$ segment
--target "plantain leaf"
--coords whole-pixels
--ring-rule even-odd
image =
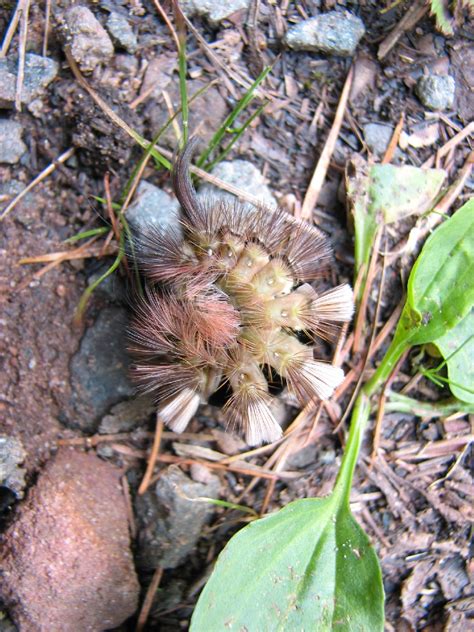
[[[430,0],[431,7],[430,14],[435,16],[436,20],[436,26],[440,32],[441,32],[445,35],[450,36],[454,35],[453,24],[453,19],[449,11],[449,4],[448,0]]]
[[[405,342],[411,345],[423,344],[437,340],[464,318],[474,305],[474,198],[466,203],[428,238],[412,270],[408,283],[406,303],[395,334],[395,340]]]
[[[232,538],[219,557],[212,575],[202,593],[192,617],[191,632],[247,631],[252,632],[282,632],[290,630],[347,631],[366,631],[377,632],[383,630],[383,585],[378,561],[366,535],[352,516],[346,498],[335,492],[330,496],[320,499],[302,499],[291,503],[277,513],[251,523]]]
[[[449,386],[453,395],[458,399],[469,404],[474,404],[474,326],[474,309],[471,309],[469,313],[454,327],[450,329],[441,337],[434,341],[446,362],[448,370],[449,382]]]
[[[370,173],[371,180],[369,191],[371,206],[376,214],[381,214],[386,224],[393,223],[411,215],[420,215],[429,210],[440,190],[447,173],[441,169],[424,169],[408,165],[400,166],[386,164],[372,166]]]
[[[376,234],[381,225],[393,223],[411,215],[421,215],[430,209],[440,190],[447,173],[440,169],[425,169],[409,166],[379,165],[371,166],[360,157],[356,157],[348,163],[346,174],[346,183],[348,200],[354,224],[355,240],[355,275],[357,275],[361,266],[368,265]]]

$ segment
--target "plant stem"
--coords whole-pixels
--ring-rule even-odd
[[[437,402],[425,402],[414,399],[395,392],[390,392],[388,396],[388,400],[385,405],[385,409],[388,413],[392,411],[409,413],[422,417],[437,417],[446,416],[460,412],[465,412],[469,414],[474,414],[474,405],[463,402],[453,397]]]
[[[365,428],[371,412],[370,398],[388,378],[401,356],[410,345],[405,337],[398,335],[396,330],[394,338],[381,363],[375,373],[363,386],[356,400],[351,418],[350,430],[345,448],[341,465],[333,492],[339,496],[340,500],[348,504],[349,500],[353,477],[363,438]]]

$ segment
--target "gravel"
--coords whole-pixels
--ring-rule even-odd
[[[28,52],[25,56],[24,79],[21,94],[21,102],[24,104],[29,104],[35,99],[42,95],[47,87],[57,75],[59,70],[59,64],[51,58],[41,56]],[[13,107],[15,100],[17,76],[18,60],[12,57],[0,59],[0,108],[9,108]]]
[[[136,35],[135,35],[131,26],[126,17],[119,13],[111,12],[106,23],[106,28],[117,47],[125,49],[128,52],[132,54],[136,52],[138,44]]]
[[[120,403],[112,407],[111,411],[101,421],[98,430],[99,434],[113,434],[131,431],[141,424],[144,424],[153,412],[156,411],[156,404],[151,396],[142,395],[136,399],[128,400]]]
[[[180,230],[179,218],[180,214],[180,209],[178,201],[156,186],[142,179],[139,185],[133,201],[127,209],[126,218],[132,230],[138,235],[143,234],[150,230],[150,227],[157,228],[163,231],[172,229],[179,232]]]
[[[114,52],[114,47],[108,34],[94,15],[89,8],[79,5],[74,5],[66,11],[63,18],[62,31],[63,36],[70,47],[72,56],[83,72],[88,73],[92,72],[98,65],[107,63],[111,58]]]
[[[215,176],[221,179],[227,183],[235,186],[259,199],[263,204],[273,208],[277,207],[277,203],[265,181],[263,174],[251,163],[244,160],[237,159],[232,161],[224,161],[215,166],[211,172]],[[199,196],[206,197],[216,197],[227,200],[232,202],[236,199],[235,196],[216,187],[208,183],[203,183],[199,188]]]
[[[12,618],[21,631],[38,632],[58,630],[62,632],[97,632],[114,628],[132,615],[137,608],[139,587],[133,564],[128,527],[126,503],[120,485],[120,471],[94,456],[62,448],[53,461],[49,462],[30,493],[27,501],[20,506],[14,521],[5,534],[3,545],[2,576],[0,591]]]
[[[68,424],[87,431],[95,430],[98,420],[106,414],[113,405],[134,395],[135,389],[128,377],[129,361],[127,350],[126,328],[128,320],[128,315],[125,309],[117,307],[103,308],[93,325],[87,329],[82,339],[79,351],[73,357],[71,363],[71,381],[74,393],[74,405],[78,414],[74,420],[69,420]]]
[[[25,486],[25,470],[18,466],[23,463],[26,457],[26,453],[21,442],[18,439],[4,435],[0,435],[0,485],[9,489],[14,493],[17,498],[23,497],[23,490]]]
[[[378,157],[382,157],[385,153],[392,137],[394,128],[391,126],[378,123],[367,123],[363,129],[364,139],[371,152]]]
[[[361,19],[345,11],[331,11],[303,21],[291,27],[286,34],[285,41],[288,46],[295,50],[319,51],[334,55],[345,56],[352,56],[355,52],[357,46],[365,31],[365,26]]]
[[[145,569],[154,570],[158,565],[164,568],[176,568],[194,548],[201,536],[203,527],[214,511],[212,504],[205,502],[194,502],[190,499],[201,497],[217,498],[220,484],[216,476],[211,475],[209,482],[205,484],[193,481],[176,466],[170,466],[163,472],[155,486],[142,495],[137,497],[135,503],[136,514],[139,531],[138,538],[138,565]]]
[[[181,0],[180,5],[184,13],[189,16],[197,15],[205,17],[212,25],[217,26],[223,20],[227,18],[237,11],[249,8],[251,0]]]
[[[0,163],[16,164],[27,150],[27,148],[22,139],[23,128],[18,122],[7,119],[0,119]]]
[[[416,90],[421,102],[427,107],[433,110],[446,110],[452,107],[454,101],[455,91],[455,82],[454,78],[448,75],[439,75],[431,73],[421,77],[417,83]]]

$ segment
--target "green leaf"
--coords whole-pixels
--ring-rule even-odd
[[[407,300],[394,338],[403,339],[411,345],[416,345],[436,341],[466,316],[474,304],[474,198],[465,204],[450,218],[441,225],[427,240],[410,274],[407,291]]]
[[[448,0],[431,0],[431,9],[430,13],[435,16],[436,20],[436,26],[440,32],[441,32],[445,35],[451,36],[454,35],[454,32],[452,24],[452,18],[449,11],[448,6]]]
[[[375,632],[383,630],[383,589],[380,568],[375,554],[366,535],[354,519],[343,496],[334,493],[327,498],[297,500],[275,514],[251,523],[234,536],[219,557],[212,575],[201,595],[192,618],[191,632],[220,632],[224,630],[255,632],[282,632],[291,630],[346,631],[368,631]]]
[[[370,171],[371,179],[369,193],[371,202],[372,212],[376,215],[382,214],[386,224],[393,223],[411,215],[421,215],[430,209],[441,188],[447,173],[441,169],[423,169],[411,166],[396,166],[387,164],[373,166]]]
[[[448,370],[449,382],[449,386],[453,395],[463,402],[474,404],[474,360],[474,310],[472,309],[456,326],[450,329],[441,337],[434,341],[446,362]]]
[[[381,225],[393,223],[413,214],[420,215],[429,210],[440,190],[446,175],[445,170],[435,169],[425,169],[409,166],[377,165],[371,166],[361,158],[358,157],[349,162],[346,173],[346,183],[348,200],[354,224],[355,240],[355,275],[357,275],[362,265],[368,266],[376,234]]]

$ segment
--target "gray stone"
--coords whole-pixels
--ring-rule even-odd
[[[209,483],[204,484],[193,481],[174,465],[165,470],[155,486],[142,495],[137,497],[135,503],[136,514],[139,530],[138,564],[143,568],[152,570],[158,566],[165,568],[174,568],[182,562],[195,546],[202,534],[202,529],[214,511],[213,505],[209,503],[189,500],[201,497],[217,498],[219,492],[220,482],[215,475]]]
[[[109,307],[102,310],[93,325],[87,329],[82,339],[79,351],[73,357],[71,363],[71,381],[74,392],[74,404],[78,414],[72,425],[78,426],[83,430],[94,430],[98,419],[105,415],[114,404],[129,398],[135,393],[135,389],[130,380],[128,374],[130,361],[128,357],[126,331],[128,317],[125,309],[114,307]]]
[[[180,5],[184,13],[189,16],[198,15],[205,17],[212,25],[217,25],[223,20],[227,18],[237,11],[249,8],[251,0],[181,0]]]
[[[62,31],[67,43],[70,47],[71,53],[73,57],[83,72],[92,72],[96,66],[106,63],[110,60],[114,52],[114,49],[110,37],[91,11],[86,6],[74,5],[66,11],[64,18],[64,22]]]
[[[379,157],[383,156],[386,151],[393,134],[393,128],[392,126],[376,123],[368,123],[363,127],[364,139],[368,147],[372,153]]]
[[[41,95],[52,80],[57,76],[59,69],[58,63],[52,59],[30,53],[25,54],[24,79],[21,94],[21,103],[28,104]],[[12,107],[15,101],[18,61],[14,58],[4,58],[0,60],[0,107],[5,108]]]
[[[274,208],[278,205],[265,182],[264,175],[251,163],[242,159],[237,159],[232,161],[224,161],[215,166],[211,174],[219,178],[229,184],[233,185],[259,199],[264,205]],[[203,183],[199,188],[199,196],[204,198],[215,197],[231,201],[235,201],[235,196],[216,187],[209,183]]]
[[[25,470],[19,466],[26,459],[26,452],[18,439],[4,435],[0,435],[0,485],[9,489],[20,499],[23,495],[23,490],[25,486]]]
[[[313,444],[311,444],[290,454],[287,460],[287,464],[289,468],[296,469],[301,469],[306,467],[316,462],[317,446]]]
[[[94,295],[111,303],[122,305],[127,304],[127,292],[124,281],[116,271],[115,271],[104,279],[94,290]],[[88,277],[88,285],[90,286],[103,276],[110,266],[106,264],[107,265],[102,266],[95,272]]]
[[[126,218],[132,230],[138,235],[146,233],[152,227],[158,228],[165,233],[168,230],[180,231],[179,219],[180,215],[180,209],[178,201],[156,186],[146,181],[142,180],[139,185],[133,200],[126,212]]]
[[[448,109],[453,105],[455,92],[455,82],[454,78],[448,75],[439,75],[431,73],[421,77],[418,81],[416,88],[417,93],[422,103],[427,107],[434,110],[444,110]]]
[[[286,34],[285,41],[290,48],[297,50],[320,51],[334,55],[349,56],[353,55],[360,40],[365,32],[365,26],[361,19],[345,11],[331,11],[298,23],[291,27]]]
[[[136,399],[128,400],[120,403],[112,407],[111,411],[101,421],[98,430],[100,434],[114,434],[124,432],[128,432],[134,429],[140,424],[144,423],[152,413],[156,410],[156,406],[152,397],[143,395]]]
[[[21,138],[23,130],[22,126],[17,122],[6,119],[0,119],[0,163],[5,163],[14,164],[18,162],[23,154],[26,152],[27,148]]]
[[[128,52],[132,54],[136,52],[138,44],[137,39],[129,22],[121,13],[111,12],[106,23],[106,27],[114,43]]]

